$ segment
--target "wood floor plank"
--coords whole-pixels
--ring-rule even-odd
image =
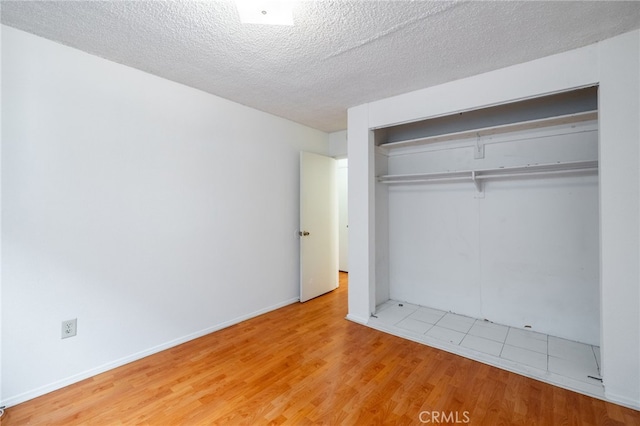
[[[294,304],[156,354],[8,409],[1,426],[24,425],[281,425],[318,424],[333,425],[420,424],[426,420],[433,424],[436,416],[440,424],[463,423],[467,419],[474,425],[640,425],[640,412],[575,393],[375,330],[346,320],[347,306],[347,274],[341,274],[341,285],[336,291],[302,304]]]

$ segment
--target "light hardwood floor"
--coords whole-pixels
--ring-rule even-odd
[[[399,424],[440,424],[469,421],[474,425],[640,425],[640,412],[601,401],[374,330],[344,319],[347,312],[347,274],[341,274],[341,287],[337,290],[303,304],[294,304],[184,344],[8,409],[2,421],[3,426],[28,424],[41,425],[118,425],[141,424],[155,425],[318,424],[342,425]]]

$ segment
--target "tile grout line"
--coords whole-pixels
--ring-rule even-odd
[[[549,372],[549,359],[550,355],[549,350],[549,335],[547,334],[545,334],[546,350],[546,371]]]
[[[511,328],[509,325],[507,332],[507,333],[505,336],[505,338],[500,352],[499,357],[502,358],[502,356],[504,349],[505,348],[507,339],[511,330]]]

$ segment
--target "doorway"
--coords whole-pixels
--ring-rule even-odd
[[[338,236],[339,240],[339,270],[343,272],[348,272],[349,269],[348,264],[348,159],[345,158],[337,160],[337,174],[338,210],[338,220],[339,232]]]

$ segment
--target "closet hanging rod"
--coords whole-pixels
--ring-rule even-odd
[[[409,179],[395,180],[385,180],[379,179],[378,181],[379,183],[390,184],[419,183],[430,182],[442,182],[465,181],[471,181],[472,179],[470,172],[466,176],[446,177],[420,178]]]
[[[535,171],[515,173],[493,174],[479,174],[481,175],[476,174],[475,179],[494,179],[514,177],[531,176],[555,175],[566,174],[580,173],[589,172],[597,172],[598,168],[577,168],[573,169],[559,170],[539,171]]]
[[[385,175],[377,177],[380,183],[389,184],[464,181],[495,179],[528,176],[554,175],[593,172],[598,172],[598,161],[581,161],[579,162],[553,163],[519,166],[503,167],[488,169],[456,171],[429,173],[394,175]]]

